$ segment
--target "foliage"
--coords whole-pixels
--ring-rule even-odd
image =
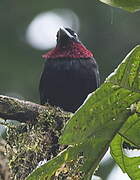
[[[116,7],[121,8],[130,12],[134,12],[140,10],[140,0],[100,0],[100,1],[112,6]]]
[[[127,166],[130,164],[130,158],[128,158],[123,154],[122,147],[122,142],[124,141],[124,137],[127,137],[127,141],[129,141],[137,146],[140,144],[139,139],[138,123],[139,117],[140,105],[138,101],[140,100],[140,46],[138,46],[132,50],[124,60],[112,74],[108,77],[103,85],[93,93],[90,97],[84,104],[72,117],[65,127],[63,134],[60,139],[60,143],[65,144],[70,146],[53,159],[49,161],[34,171],[26,180],[41,179],[45,179],[43,178],[52,179],[50,178],[59,174],[64,170],[62,167],[66,167],[71,162],[73,166],[69,166],[69,170],[74,166],[72,162],[78,161],[79,159],[83,159],[78,167],[77,165],[77,172],[81,172],[81,178],[86,180],[91,179],[92,174],[94,173],[100,161],[109,147],[111,141],[114,140],[111,144],[111,151],[114,158],[123,170],[125,172],[127,172],[130,177],[137,177],[140,175],[135,171],[133,170],[131,166]],[[136,158],[132,158],[133,163],[138,162]],[[125,158],[125,164],[120,157]],[[133,168],[138,168],[138,163]],[[120,135],[115,135],[118,133]],[[137,136],[137,138],[133,137]]]

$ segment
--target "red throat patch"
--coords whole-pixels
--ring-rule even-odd
[[[82,58],[89,58],[93,57],[93,54],[87,49],[86,48],[84,45],[78,42],[71,41],[66,45],[61,46],[57,45],[54,49],[43,55],[42,56],[43,58],[48,59],[66,58],[75,58],[73,59]]]

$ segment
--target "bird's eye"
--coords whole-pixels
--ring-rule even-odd
[[[77,39],[78,35],[75,33],[74,34],[74,35]]]

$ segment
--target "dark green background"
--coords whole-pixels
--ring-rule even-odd
[[[49,11],[58,8],[68,8],[72,10],[76,13],[80,20],[80,38],[85,45],[93,52],[96,59],[99,65],[101,77],[102,81],[108,76],[121,61],[125,56],[134,46],[140,42],[140,12],[134,13],[132,14],[125,11],[108,6],[104,4],[99,1],[95,1],[89,0],[90,1],[73,0],[69,1],[65,0],[53,1],[55,0],[29,0],[31,1],[23,0],[0,0],[0,94],[6,94],[16,96],[21,96],[27,100],[31,100],[35,102],[39,102],[38,87],[39,79],[42,68],[43,62],[41,56],[45,51],[40,51],[33,48],[25,42],[24,35],[27,27],[34,17],[40,13],[45,11]]]

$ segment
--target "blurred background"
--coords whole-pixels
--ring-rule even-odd
[[[27,1],[15,0],[0,0],[0,94],[4,95],[8,95],[28,100],[39,103],[39,99],[38,86],[44,60],[40,56],[55,46],[56,37],[56,33],[61,26],[73,28],[79,35],[81,40],[86,46],[86,47],[92,51],[99,65],[102,83],[108,75],[112,72],[123,59],[131,49],[140,43],[140,11],[132,14],[125,11],[108,6],[96,0],[92,1],[70,0],[72,1],[63,0],[59,1],[49,0],[40,0],[42,1],[34,0]],[[100,168],[98,174],[102,176],[103,180],[108,180],[112,179],[108,175],[113,165],[113,161],[105,161],[106,168]],[[115,176],[120,178],[116,170],[112,178],[115,180]],[[125,176],[121,179],[125,180]]]

